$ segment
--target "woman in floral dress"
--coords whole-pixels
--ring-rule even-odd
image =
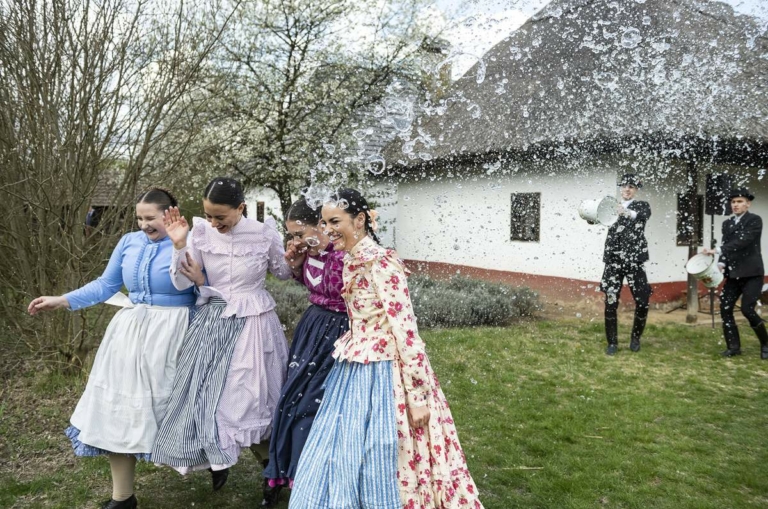
[[[419,336],[407,286],[405,269],[394,251],[381,247],[375,235],[375,212],[370,210],[365,199],[354,189],[342,189],[322,210],[323,223],[335,249],[345,251],[342,294],[350,317],[350,331],[336,342],[334,353],[336,362],[327,379],[325,395],[299,463],[290,504],[290,509],[357,508],[432,508],[437,509],[482,508],[475,484],[468,470],[448,405],[426,355],[424,343]]]

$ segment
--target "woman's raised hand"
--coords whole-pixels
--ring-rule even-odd
[[[307,249],[291,239],[287,242],[286,251],[284,257],[292,271],[296,274],[300,274],[306,257],[306,253]]]
[[[170,238],[177,250],[186,247],[187,238],[190,228],[186,218],[180,214],[178,207],[169,207],[164,213],[164,223],[168,237]]]
[[[69,307],[69,303],[64,296],[43,296],[35,299],[28,305],[28,311],[30,315],[34,315],[41,311],[46,311]]]

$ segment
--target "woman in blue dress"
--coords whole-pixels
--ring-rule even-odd
[[[70,420],[72,425],[65,430],[77,456],[95,456],[105,454],[109,456],[113,485],[112,497],[101,506],[108,509],[132,509],[138,507],[134,492],[134,472],[137,459],[148,459],[160,424],[164,416],[173,384],[179,351],[188,326],[190,308],[195,302],[194,289],[177,290],[171,282],[169,270],[173,249],[163,223],[163,212],[171,206],[177,206],[177,201],[167,190],[153,188],[139,196],[136,205],[136,217],[140,231],[126,234],[119,241],[102,276],[79,289],[61,296],[45,296],[34,299],[28,307],[30,314],[62,308],[74,311],[107,301],[124,286],[129,290],[128,298],[123,297],[123,308],[112,319],[97,352],[85,390]]]
[[[265,482],[263,508],[276,505],[281,487],[292,484],[301,454],[323,397],[325,380],[335,361],[331,355],[336,340],[349,330],[349,321],[341,292],[344,251],[335,251],[328,238],[319,226],[320,211],[310,207],[303,198],[293,204],[287,213],[286,228],[290,238],[285,256],[293,272],[294,279],[308,288],[310,305],[304,313],[295,330],[289,353],[287,380],[283,386],[272,424],[268,467],[264,470]]]

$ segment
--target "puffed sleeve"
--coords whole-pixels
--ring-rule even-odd
[[[191,231],[187,238],[187,243],[185,247],[179,250],[174,247],[170,267],[170,274],[172,283],[177,290],[184,290],[194,286],[194,283],[179,271],[182,262],[186,260],[186,254],[189,252],[192,257],[200,266],[204,272],[205,268],[200,250],[195,246],[195,235]],[[203,228],[203,225],[196,225],[195,228]]]
[[[388,255],[373,262],[371,277],[374,288],[386,312],[388,322],[396,342],[396,346],[400,359],[408,404],[412,407],[426,406],[428,394],[432,389],[432,371],[426,354],[425,345],[418,332],[406,279],[404,267],[394,256]]]
[[[130,234],[122,237],[113,251],[107,266],[102,275],[102,276],[78,289],[64,295],[70,305],[69,309],[73,311],[81,309],[106,301],[122,288],[123,284],[122,269],[122,258]]]
[[[283,280],[289,279],[293,277],[293,273],[289,266],[284,258],[285,250],[283,244],[282,238],[277,230],[275,220],[268,217],[265,221],[266,229],[265,229],[270,241],[270,245],[268,255],[269,271],[277,278]]]

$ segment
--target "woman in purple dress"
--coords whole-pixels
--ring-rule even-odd
[[[169,406],[152,451],[152,461],[171,466],[181,473],[208,468],[212,473],[214,490],[221,488],[226,481],[229,467],[237,462],[241,450],[249,447],[266,462],[272,419],[284,381],[288,355],[287,343],[275,309],[275,301],[265,288],[267,270],[282,280],[291,278],[291,270],[284,259],[283,241],[274,226],[246,217],[244,195],[239,182],[226,178],[215,178],[206,188],[203,201],[206,219],[194,218],[191,235],[186,221],[174,207],[166,213],[166,225],[174,250],[170,271],[173,284],[180,289],[199,285],[198,307],[184,341]]]
[[[332,354],[334,342],[349,330],[349,322],[341,293],[344,251],[334,251],[327,237],[318,226],[320,215],[319,209],[310,208],[302,198],[293,204],[287,213],[286,226],[291,239],[285,256],[293,271],[294,278],[308,288],[311,306],[306,310],[297,326],[290,349],[287,380],[283,387],[272,425],[268,467],[264,471],[266,485],[263,506],[275,505],[281,487],[293,482],[300,455],[323,397],[325,379],[333,364]]]

